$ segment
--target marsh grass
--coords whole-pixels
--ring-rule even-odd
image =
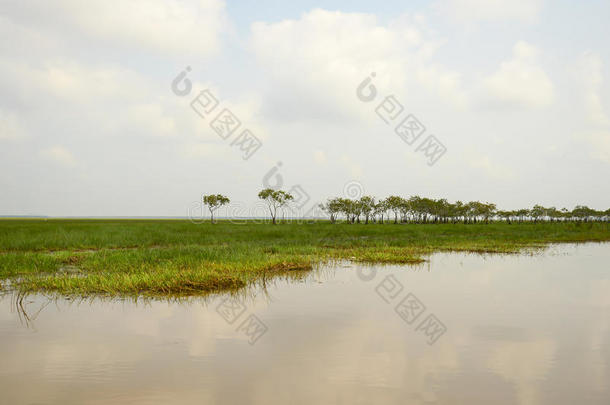
[[[180,220],[0,220],[0,280],[12,279],[12,286],[22,292],[54,292],[60,294],[80,296],[182,296],[199,295],[222,290],[235,290],[257,281],[310,269],[322,262],[344,260],[367,263],[390,263],[415,264],[423,262],[428,254],[440,251],[453,251],[487,253],[515,253],[543,248],[550,243],[600,241],[610,241],[610,225],[606,223],[550,223],[453,225],[333,224],[322,222],[307,224],[288,222],[277,225],[255,223],[235,224],[226,222],[195,224]]]

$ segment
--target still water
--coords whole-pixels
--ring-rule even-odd
[[[0,297],[0,404],[491,404],[610,404],[610,244],[556,245],[537,255],[509,255],[433,254],[428,263],[417,267],[389,266],[365,267],[348,263],[324,268],[294,278],[277,279],[234,296],[224,294],[188,302],[72,301],[30,295],[19,310],[12,295]]]

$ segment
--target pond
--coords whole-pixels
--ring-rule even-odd
[[[19,301],[10,293],[0,298],[0,404],[329,404],[333,403],[356,404],[610,404],[610,244],[553,245],[542,253],[515,255],[433,254],[427,263],[417,266],[368,266],[346,263],[324,267],[299,276],[276,279],[233,295],[223,294],[183,301],[78,300],[52,299],[37,294]]]

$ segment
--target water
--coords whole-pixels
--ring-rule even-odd
[[[15,308],[15,296],[0,298],[0,404],[309,404],[526,404],[610,404],[610,244],[555,245],[541,255],[500,255],[434,254],[430,262],[418,267],[380,266],[372,268],[346,264],[309,273],[299,279],[274,280],[264,288],[251,289],[236,297],[236,307],[230,308],[227,294],[185,303],[107,301],[77,302],[33,296],[24,301],[25,314]],[[426,308],[410,325],[394,309],[411,292]],[[446,328],[428,329],[421,323],[431,314]]]

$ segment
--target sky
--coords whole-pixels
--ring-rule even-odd
[[[97,0],[0,0],[0,215],[99,216],[192,216],[203,194],[226,194],[232,201],[228,214],[256,216],[262,209],[256,193],[268,186],[295,193],[299,209],[304,212],[329,197],[370,195],[379,198],[395,195],[495,202],[503,210],[539,205],[572,208],[579,203],[604,210],[610,207],[610,34],[608,1],[518,0],[347,1]]]

